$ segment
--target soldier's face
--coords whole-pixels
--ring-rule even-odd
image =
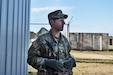
[[[54,23],[53,28],[57,30],[58,31],[63,31],[64,26],[65,22],[63,18],[58,19],[54,20]]]

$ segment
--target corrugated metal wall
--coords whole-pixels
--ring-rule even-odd
[[[0,0],[0,75],[27,75],[27,71],[28,69],[26,59],[27,59],[27,55],[29,36],[29,18],[30,12],[29,14],[30,10],[30,0]]]
[[[109,46],[108,38],[109,40],[108,33],[70,33],[70,39],[72,46],[71,44],[73,50],[74,49],[87,50],[108,50],[108,44]]]

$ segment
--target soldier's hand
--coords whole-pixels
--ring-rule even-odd
[[[70,58],[64,61],[64,63],[63,63],[65,68],[70,69],[74,66],[72,65],[75,65],[75,61],[71,56]]]
[[[45,61],[44,65],[53,69],[57,71],[58,71],[62,72],[63,70],[63,64],[58,61],[59,60],[52,59],[49,59],[45,60]]]

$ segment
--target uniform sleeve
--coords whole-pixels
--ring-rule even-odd
[[[73,67],[76,67],[76,61],[74,57],[74,56],[71,55],[70,52],[72,48],[71,49],[71,45],[70,41],[68,41],[65,37],[65,41],[66,40],[68,45],[67,46],[69,57],[70,59],[71,57],[74,61]]]
[[[74,61],[73,67],[76,67],[76,61],[74,57],[75,56],[70,55],[72,56],[70,56]]]
[[[39,38],[35,41],[34,41],[28,51],[28,57],[27,61],[29,65],[30,65],[36,69],[41,68],[44,63],[44,60],[47,58],[43,58],[41,55],[41,52],[43,48],[43,52],[45,50],[44,46],[43,45],[42,40],[43,39]],[[43,46],[43,47],[42,47],[42,46]]]

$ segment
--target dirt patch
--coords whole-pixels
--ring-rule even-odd
[[[80,53],[76,53],[76,51],[71,51],[71,54],[76,58],[84,58],[97,59],[108,59],[113,60],[113,55],[108,55],[96,54],[88,54]]]

